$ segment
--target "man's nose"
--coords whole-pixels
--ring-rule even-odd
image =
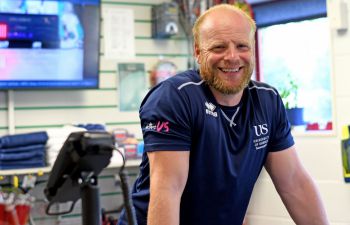
[[[236,47],[234,46],[229,46],[231,47],[227,48],[227,50],[225,54],[225,60],[237,60],[239,57],[239,53]]]

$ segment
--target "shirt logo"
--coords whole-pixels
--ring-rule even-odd
[[[156,125],[155,125],[151,122],[150,122],[146,125],[145,130],[156,130]]]
[[[219,116],[216,114],[218,113],[213,111],[217,108],[216,107],[215,105],[211,103],[205,102],[206,110],[206,114],[210,115],[214,117],[215,117]]]
[[[269,131],[268,126],[267,124],[258,124],[260,125],[256,125],[252,126],[254,127],[255,137],[257,137],[253,139],[253,142],[256,150],[258,150],[266,147],[268,143],[269,139],[269,134],[268,136]]]
[[[158,121],[157,123],[156,130],[159,132],[163,132],[161,131],[165,132],[169,132],[169,123],[168,121],[164,122]]]
[[[267,124],[259,124],[261,125],[254,126],[254,128],[256,136],[259,136],[267,134],[268,132]]]
[[[158,121],[157,123],[153,123],[151,122],[147,123],[145,127],[145,131],[150,131],[165,132],[169,132],[169,122],[167,121],[163,122],[165,121]]]

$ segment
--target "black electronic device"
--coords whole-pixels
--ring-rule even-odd
[[[114,149],[115,151],[114,135],[104,131],[83,131],[81,132],[75,132],[70,134],[61,149],[53,167],[45,189],[44,193],[49,202],[46,212],[49,215],[59,215],[69,213],[73,210],[75,204],[81,197],[82,201],[82,218],[83,225],[101,225],[101,211],[99,199],[98,175],[110,162]],[[124,169],[125,165],[125,159],[122,153],[117,149],[123,160],[119,173],[123,195],[124,204],[129,225],[137,225],[135,210],[133,206],[128,184],[127,174]],[[57,212],[51,211],[52,206],[61,203],[71,203],[69,210]]]
[[[0,89],[67,89],[98,88],[99,82],[100,16],[100,0],[26,0],[0,0]]]
[[[50,201],[46,211],[48,215],[57,215],[71,212],[77,200],[82,199],[82,213],[84,225],[97,225],[101,223],[100,207],[99,202],[99,192],[97,182],[97,176],[110,162],[114,148],[114,137],[108,132],[87,131],[85,132],[77,132],[71,133],[65,142],[60,152],[52,169],[51,173],[44,191],[46,198]],[[51,207],[59,203],[72,203],[69,211],[59,212],[55,212],[51,211]]]
[[[178,34],[179,30],[178,25],[178,6],[176,2],[166,2],[152,7],[152,37],[155,38],[169,38],[174,35]]]

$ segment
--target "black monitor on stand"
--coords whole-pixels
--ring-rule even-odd
[[[101,225],[101,214],[99,198],[98,175],[110,162],[114,148],[114,137],[110,133],[101,131],[85,131],[71,133],[62,147],[53,167],[45,189],[44,190],[45,195],[49,202],[46,212],[49,215],[59,215],[71,212],[77,200],[82,199],[82,219],[83,225]],[[55,212],[51,210],[52,206],[61,203],[71,203],[69,210],[61,212]],[[136,217],[133,209],[128,211],[134,214],[127,218],[135,221],[128,222],[131,224],[136,224]],[[123,195],[129,196],[129,191],[123,189]],[[124,167],[124,163],[119,174],[122,176],[126,173],[121,173]],[[132,203],[128,202],[127,205],[132,207]],[[128,196],[127,201],[131,200]]]
[[[82,199],[82,217],[84,225],[99,225],[101,222],[99,196],[99,189],[97,179],[98,174],[109,164],[113,153],[114,145],[114,139],[109,133],[103,132],[76,132],[70,134],[63,146],[51,171],[51,173],[44,192],[49,202],[47,209],[47,214],[50,215],[64,214],[72,211],[77,200]],[[51,207],[56,204],[69,202],[72,205],[68,211],[60,212],[55,212],[51,211]]]

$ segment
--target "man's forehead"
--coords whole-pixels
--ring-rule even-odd
[[[235,26],[242,25],[247,25],[247,27],[250,27],[249,21],[242,15],[239,14],[239,13],[232,10],[224,9],[219,9],[217,10],[209,13],[204,19],[200,27],[199,26],[199,31],[203,31],[212,29],[216,29],[222,27],[229,26],[235,24]]]
[[[250,34],[252,30],[249,24],[250,23],[242,23],[239,21],[233,22],[235,21],[229,20],[223,20],[219,21],[208,21],[204,24],[201,24],[204,26],[201,26],[199,30],[200,36],[207,37],[224,36],[229,36],[246,37],[250,37]]]

